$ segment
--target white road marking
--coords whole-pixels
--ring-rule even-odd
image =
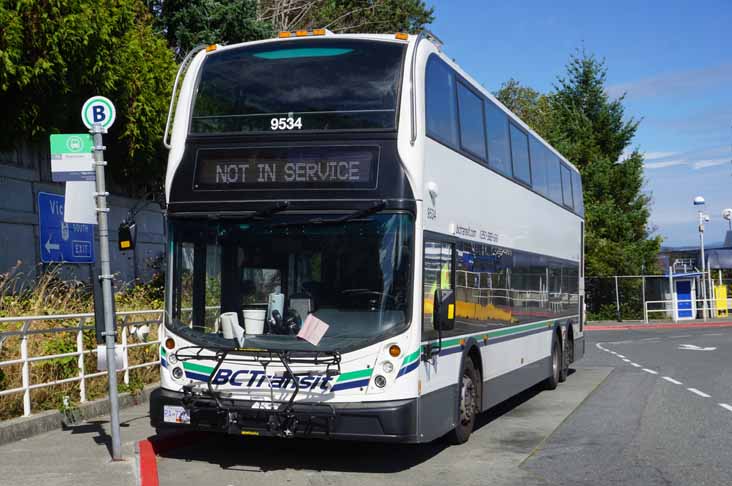
[[[689,334],[686,334],[682,335],[675,335],[669,337],[671,338],[682,338],[689,337],[693,336]]]
[[[732,412],[732,405],[731,405],[724,403],[719,403],[719,405],[727,410]]]
[[[643,366],[641,365],[633,362],[629,363],[633,366],[637,368],[641,368]]]
[[[701,347],[691,344],[680,344],[678,348],[678,349],[683,350],[707,351],[712,351],[718,349],[715,347]]]
[[[693,388],[687,388],[687,390],[701,397],[708,398],[712,395],[710,395],[705,393],[697,389]]]
[[[623,355],[618,354],[616,355],[620,358],[627,358]]]
[[[629,362],[632,360],[625,358],[621,359],[625,362]]]
[[[663,379],[669,382],[677,385],[681,385],[683,383],[679,381],[667,376],[664,376]]]
[[[657,375],[658,373],[659,372],[650,369],[644,368],[643,367],[643,371],[647,372],[651,374]]]

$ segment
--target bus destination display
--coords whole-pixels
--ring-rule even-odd
[[[209,190],[274,188],[305,189],[322,187],[337,188],[375,188],[379,151],[379,147],[328,147],[300,146],[298,147],[256,147],[236,149],[202,150],[198,153],[194,189]]]

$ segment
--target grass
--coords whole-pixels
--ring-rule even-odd
[[[0,274],[0,317],[13,317],[93,313],[93,297],[88,283],[76,281],[65,281],[58,277],[62,267],[55,267],[42,272],[34,280],[17,273]],[[136,282],[115,293],[116,311],[163,309],[163,274],[156,274],[150,282]],[[75,405],[80,399],[80,382],[72,382],[31,390],[32,413],[44,410],[68,408],[69,404]],[[28,356],[41,356],[76,352],[77,332],[29,334],[27,340]],[[29,364],[30,383],[35,384],[78,376],[79,361],[77,356],[67,356]],[[159,381],[159,371],[156,365],[129,371],[129,384],[124,384],[122,372],[117,375],[121,391],[138,391],[146,384]],[[23,392],[0,396],[0,421],[23,415]],[[22,365],[16,364],[0,368],[0,391],[22,386]],[[20,358],[21,337],[9,336],[4,339],[0,336],[0,362]],[[129,348],[128,359],[130,365],[158,360],[158,348],[154,345]],[[53,328],[76,329],[79,319],[55,319],[30,321],[29,330],[40,331]],[[86,396],[89,401],[106,396],[108,387],[106,375],[86,380]],[[85,351],[95,349],[96,344],[94,329],[83,331],[82,336]],[[84,354],[84,367],[85,374],[96,373],[96,354]],[[22,330],[23,322],[0,323],[0,332]],[[158,318],[157,314],[127,317],[130,324]],[[147,342],[155,342],[157,338],[157,326],[151,325]],[[121,342],[121,323],[124,318],[117,318],[117,343]],[[94,325],[94,318],[89,318],[85,325]],[[138,342],[132,337],[128,336],[128,343]]]

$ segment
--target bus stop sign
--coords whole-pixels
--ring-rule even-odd
[[[83,122],[88,129],[92,129],[93,125],[97,123],[101,124],[105,130],[111,127],[116,118],[116,111],[113,103],[108,98],[101,96],[93,96],[86,101],[83,106],[81,112],[81,117]]]

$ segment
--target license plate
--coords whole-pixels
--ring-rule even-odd
[[[279,404],[278,403],[266,402],[254,402],[251,407],[252,409],[269,410],[275,410],[279,408]]]
[[[169,423],[190,424],[190,417],[188,412],[183,406],[164,405],[164,422]]]

